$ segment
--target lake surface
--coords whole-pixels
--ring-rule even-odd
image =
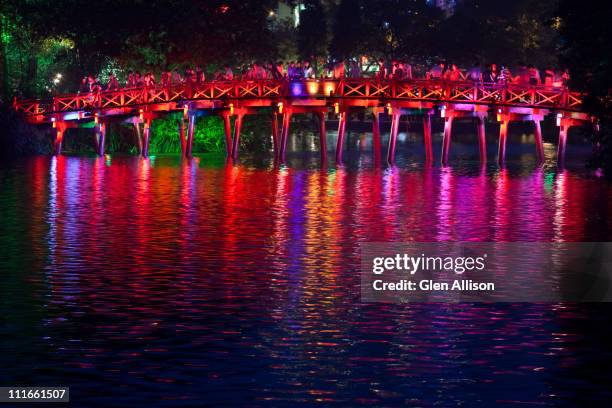
[[[72,406],[94,407],[157,406],[458,406],[487,406],[503,402],[513,406],[561,406],[602,404],[612,398],[610,385],[612,308],[609,304],[370,304],[359,301],[359,243],[369,241],[610,241],[612,237],[612,186],[583,169],[585,148],[569,148],[567,169],[556,170],[553,144],[545,145],[549,165],[536,167],[530,137],[511,137],[506,170],[472,160],[478,153],[474,143],[454,143],[451,167],[424,166],[418,136],[401,135],[397,167],[373,166],[364,135],[351,135],[345,166],[321,166],[317,153],[289,153],[288,166],[274,166],[267,155],[242,158],[239,164],[226,164],[222,156],[207,155],[184,161],[178,157],[37,157],[0,165],[0,385],[45,385],[70,386]],[[312,147],[312,137],[290,141],[290,148]]]

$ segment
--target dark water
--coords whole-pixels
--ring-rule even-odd
[[[321,166],[316,153],[291,155],[288,167],[276,167],[265,157],[246,158],[238,165],[226,164],[220,156],[204,156],[188,161],[175,157],[157,157],[146,160],[130,157],[39,157],[0,166],[0,273],[0,385],[70,385],[72,406],[294,406],[298,405],[383,406],[489,406],[502,402],[518,406],[602,405],[610,400],[611,308],[605,304],[365,304],[359,300],[359,243],[365,241],[611,241],[612,186],[584,171],[579,163],[559,172],[553,165],[535,168],[533,146],[515,138],[508,169],[500,170],[494,163],[484,167],[468,159],[477,153],[473,145],[454,144],[454,166],[426,168],[418,159],[420,146],[409,137],[398,153],[398,167],[374,167],[370,154],[350,152],[345,167]],[[546,145],[550,164],[555,146]],[[359,145],[358,134],[348,144]],[[292,144],[309,146],[308,139]]]

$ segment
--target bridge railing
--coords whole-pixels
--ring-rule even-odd
[[[516,106],[553,109],[580,110],[582,102],[582,94],[562,88],[508,84],[461,82],[416,79],[404,81],[382,80],[371,78],[347,79],[342,80],[328,79],[297,80],[215,81],[200,83],[189,83],[164,87],[160,86],[135,88],[123,88],[117,90],[55,96],[51,101],[14,99],[14,109],[29,116],[46,115],[92,109],[109,109],[143,105],[195,100],[297,99],[302,98],[320,98],[400,100]]]

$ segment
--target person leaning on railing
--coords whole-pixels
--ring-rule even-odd
[[[115,91],[119,89],[119,83],[116,77],[112,71],[110,74],[109,72],[109,77],[106,90],[107,89],[109,91]]]

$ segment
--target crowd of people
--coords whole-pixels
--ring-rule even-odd
[[[507,65],[491,64],[484,70],[478,62],[468,69],[462,69],[455,64],[440,61],[428,69],[419,66],[414,75],[412,65],[404,61],[394,60],[388,62],[383,59],[364,67],[355,58],[347,61],[333,61],[316,67],[308,61],[298,61],[270,63],[264,64],[257,62],[237,69],[227,65],[221,69],[207,75],[201,66],[167,69],[163,70],[159,77],[159,85],[166,87],[185,85],[196,85],[207,81],[258,80],[270,79],[277,80],[291,80],[320,78],[327,79],[362,78],[369,77],[381,80],[397,80],[424,79],[446,81],[467,81],[477,83],[514,84],[529,86],[542,86],[560,88],[568,87],[569,70],[558,71],[550,67],[542,71],[532,65],[519,63],[513,73]],[[107,83],[103,85],[97,77],[90,75],[83,78],[78,93],[96,93],[103,90],[113,91],[122,87],[116,75],[110,72]],[[146,88],[155,87],[158,83],[156,75],[150,71],[145,73],[129,70],[123,88]]]
[[[484,71],[477,61],[473,66],[464,72],[454,64],[450,64],[440,61],[439,63],[426,72],[426,79],[438,79],[452,81],[465,81],[502,84],[514,84],[530,86],[563,87],[567,87],[570,78],[568,69],[561,71],[549,67],[542,72],[532,64],[527,65],[523,63],[519,63],[514,75],[511,71],[508,66],[504,65],[498,68],[497,64],[490,64]]]

